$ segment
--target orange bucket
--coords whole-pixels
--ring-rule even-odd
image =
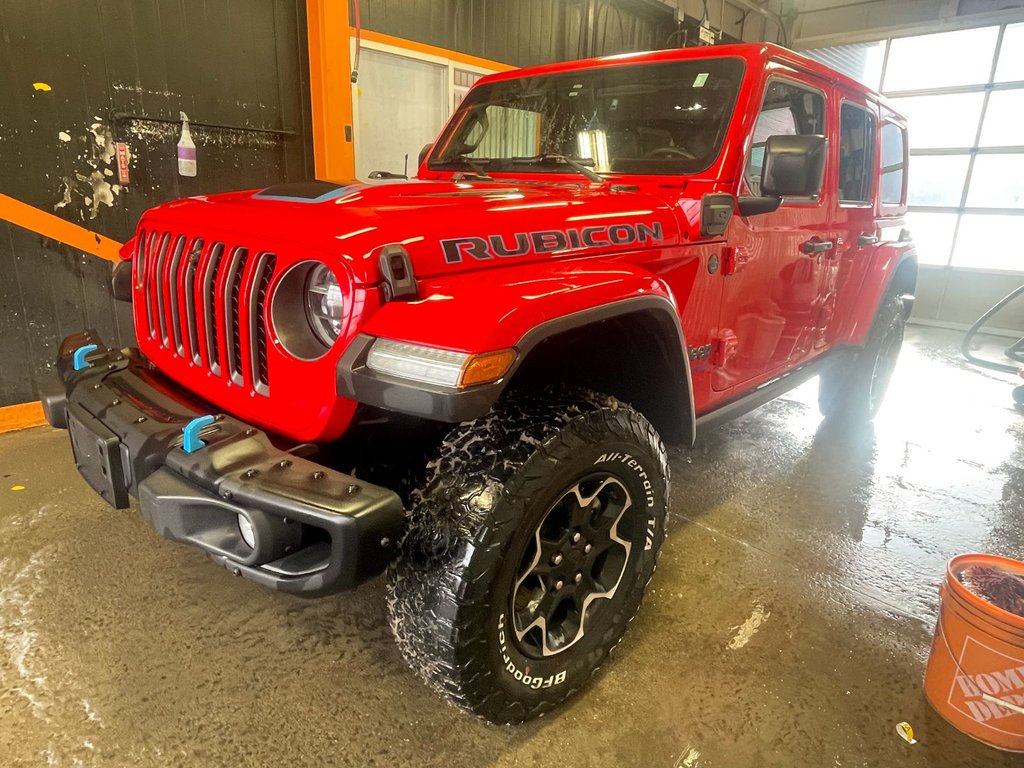
[[[925,675],[925,695],[932,707],[945,719],[960,731],[990,746],[1009,751],[1024,752],[1024,617],[1002,609],[973,593],[958,578],[969,567],[982,566],[1024,577],[1024,563],[1011,559],[981,554],[966,554],[953,558],[948,564],[945,579],[940,588],[939,617]]]

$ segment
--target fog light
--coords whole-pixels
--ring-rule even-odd
[[[238,526],[240,534],[245,543],[252,549],[256,549],[256,538],[254,528],[250,520],[242,514],[237,514]]]

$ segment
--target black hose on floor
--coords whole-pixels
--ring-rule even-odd
[[[971,342],[987,321],[1011,301],[1024,292],[1024,285],[1022,285],[995,304],[974,323],[965,335],[961,347],[961,351],[965,358],[973,364],[992,370],[1016,374],[1021,370],[1021,366],[1007,364],[980,358],[974,355],[971,350]],[[1005,350],[1006,356],[1015,361],[1024,365],[1024,338],[1021,338]]]

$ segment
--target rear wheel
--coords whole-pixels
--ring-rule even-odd
[[[487,416],[456,428],[428,468],[429,480],[415,495],[408,528],[389,573],[388,602],[392,630],[410,667],[451,701],[493,722],[525,721],[552,708],[584,686],[622,636],[639,605],[664,536],[668,483],[667,454],[656,432],[643,416],[611,397],[580,391],[517,395],[500,404]]]
[[[904,303],[899,296],[892,295],[883,300],[871,329],[866,345],[860,350],[842,352],[845,356],[838,359],[822,373],[819,388],[819,409],[827,419],[859,421],[870,420],[877,414],[886,393],[899,356],[905,332]]]

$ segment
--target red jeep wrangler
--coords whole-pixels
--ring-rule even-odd
[[[739,45],[616,56],[493,75],[477,83],[423,158],[416,180],[372,184],[311,182],[170,202],[145,213],[114,274],[115,296],[132,301],[139,349],[108,349],[91,330],[64,340],[59,357],[60,388],[43,395],[50,424],[69,428],[76,466],[93,488],[116,508],[137,496],[143,516],[164,536],[196,546],[233,573],[277,590],[310,597],[334,593],[388,570],[387,601],[395,637],[410,666],[450,700],[492,721],[517,722],[545,712],[585,685],[636,613],[665,535],[669,476],[664,441],[691,446],[699,429],[746,412],[819,373],[821,409],[827,418],[870,418],[877,410],[898,355],[918,269],[903,223],[907,158],[904,120],[879,97],[851,80],[790,51],[770,45]]]

